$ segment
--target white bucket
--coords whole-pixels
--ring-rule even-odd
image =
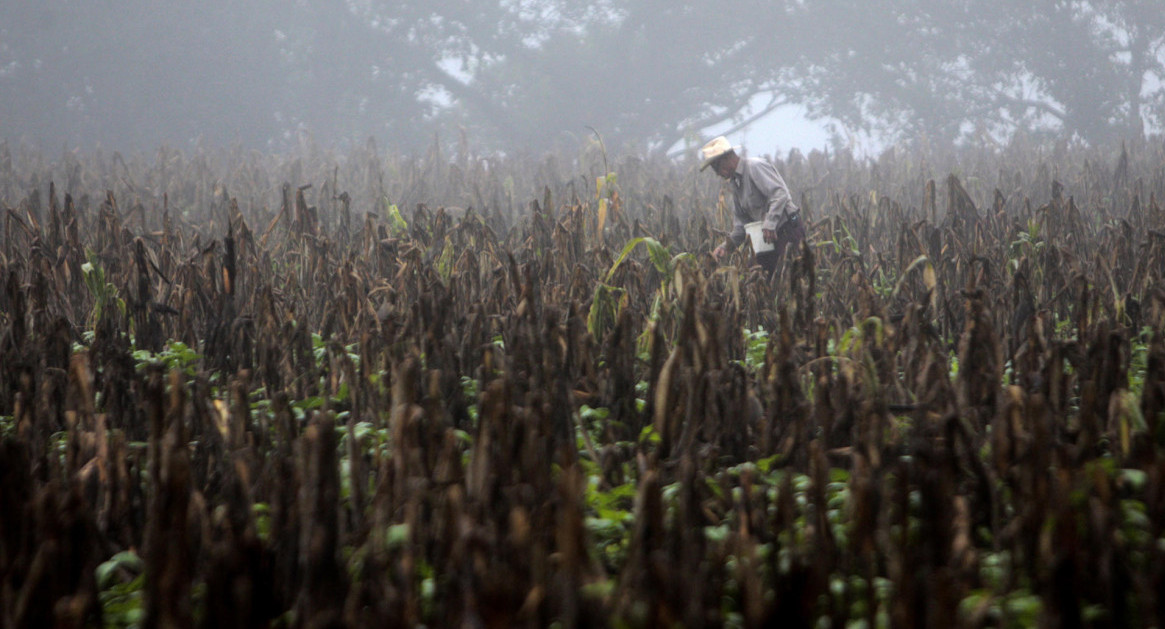
[[[755,254],[774,250],[774,243],[765,242],[762,232],[763,226],[763,221],[759,221],[749,223],[744,225],[746,232],[750,240]]]

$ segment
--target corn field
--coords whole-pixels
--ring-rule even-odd
[[[1139,144],[1114,152],[1063,145],[945,153],[896,149],[870,159],[816,151],[775,160],[801,205],[809,236],[774,278],[765,277],[744,246],[720,266],[709,255],[731,227],[731,203],[716,178],[686,165],[606,155],[594,146],[568,157],[479,157],[435,144],[424,157],[388,156],[372,143],[338,155],[307,144],[291,155],[163,149],[139,158],[101,151],[50,156],[0,143],[0,627],[863,627],[1161,626],[1165,620],[1165,457],[1165,144]]]

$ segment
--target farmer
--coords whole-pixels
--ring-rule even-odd
[[[787,249],[794,247],[805,238],[805,230],[800,220],[798,207],[793,203],[787,186],[774,165],[761,158],[739,157],[724,135],[713,139],[700,149],[702,161],[700,171],[712,166],[716,174],[730,182],[734,200],[733,229],[726,241],[715,248],[713,255],[718,261],[742,243],[745,237],[745,224],[763,220],[762,233],[764,241],[773,244],[774,249],[756,254],[756,261],[770,274],[777,269]]]

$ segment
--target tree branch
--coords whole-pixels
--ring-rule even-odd
[[[1042,111],[1062,121],[1067,117],[1066,112],[1048,102],[1011,96],[1001,90],[995,90],[995,96],[997,101],[1001,101],[1009,105],[1020,105]]]
[[[730,128],[722,133],[725,135],[733,133],[748,126],[784,105],[790,103],[787,98],[778,97],[774,94],[768,104],[760,111]]]
[[[759,111],[755,113],[720,134],[725,135],[734,133],[754,123],[780,107],[791,102],[788,98],[777,96],[774,92],[768,104]],[[699,130],[726,120],[729,119],[742,109],[744,104],[739,107],[720,115],[706,117],[696,123]],[[668,153],[667,157],[674,158],[682,154],[685,149],[677,149]],[[675,133],[675,139],[663,145],[664,149],[682,138],[683,133]],[[745,103],[758,93],[754,93],[743,99]]]
[[[519,137],[517,129],[511,124],[502,107],[476,89],[462,82],[435,63],[419,70],[432,82],[441,86],[456,98],[463,100],[470,106],[476,109],[496,128],[505,136],[511,139]]]

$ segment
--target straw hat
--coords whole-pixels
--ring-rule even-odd
[[[703,171],[715,160],[725,154],[736,151],[735,149],[724,136],[719,136],[706,143],[700,150],[700,155],[702,159],[702,163],[699,170]]]

